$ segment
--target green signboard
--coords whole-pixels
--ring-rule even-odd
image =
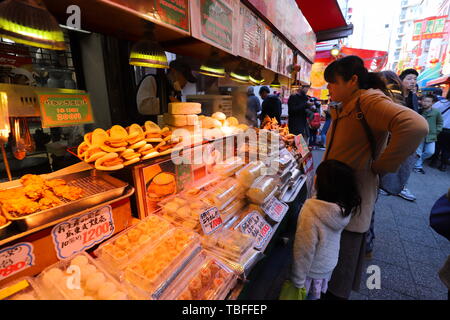
[[[51,127],[59,127],[70,126],[93,123],[94,119],[89,94],[71,93],[38,93],[41,113],[42,127],[46,128]]]

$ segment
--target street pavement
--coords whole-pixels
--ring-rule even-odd
[[[429,213],[436,200],[448,191],[450,187],[450,167],[445,173],[430,167],[426,164],[424,168],[426,174],[412,173],[407,186],[418,199],[412,203],[397,196],[379,196],[375,210],[375,240],[373,258],[365,262],[365,271],[369,265],[379,265],[381,272],[381,289],[375,289],[369,290],[366,285],[366,281],[370,274],[364,273],[360,293],[352,292],[351,300],[447,300],[447,289],[439,279],[438,272],[450,254],[450,241],[439,235],[429,227]],[[313,151],[315,168],[319,165],[323,151]]]

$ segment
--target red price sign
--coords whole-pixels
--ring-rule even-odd
[[[0,251],[0,281],[26,269],[34,264],[35,259],[33,251],[33,245],[30,243],[20,243],[13,246],[5,248]]]
[[[264,211],[270,218],[271,219],[276,222],[280,222],[283,218],[289,208],[286,204],[280,201],[274,196],[264,205],[263,209]]]
[[[115,230],[111,206],[107,206],[61,223],[55,226],[52,231],[52,236],[56,251],[59,259],[65,259],[92,247],[113,235]]]
[[[213,207],[200,214],[199,218],[204,234],[208,235],[212,233],[222,226],[223,222],[223,221],[217,208]]]

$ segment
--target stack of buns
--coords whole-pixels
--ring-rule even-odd
[[[203,129],[203,133],[205,138],[210,138],[214,139],[229,135],[241,131],[246,131],[249,127],[244,124],[240,124],[236,117],[229,117],[227,118],[225,114],[221,112],[214,112],[211,117],[207,117],[201,116],[200,119],[201,125]]]
[[[85,134],[84,141],[78,147],[77,153],[79,158],[88,163],[94,163],[96,169],[110,171],[122,169],[126,166],[161,155],[169,154],[178,143],[180,139],[173,139],[171,130],[167,127],[162,129],[156,124],[151,121],[147,121],[143,127],[137,124],[133,124],[126,128],[116,125],[106,131],[100,128],[96,129],[92,132]]]

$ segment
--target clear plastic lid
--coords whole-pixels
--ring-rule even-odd
[[[233,201],[237,198],[242,197],[244,191],[242,187],[235,178],[228,178],[218,185],[207,194],[205,196],[205,200],[212,206],[216,206],[219,210],[223,210],[226,207]]]
[[[211,236],[205,236],[202,242],[204,246],[213,252],[228,259],[239,263],[248,250],[253,247],[254,239],[252,236],[242,233],[236,230],[230,229],[223,229],[219,232]]]
[[[193,232],[180,228],[175,228],[167,233],[159,242],[147,251],[142,253],[133,260],[125,269],[125,280],[140,290],[152,295],[171,282],[181,270],[186,262],[190,260],[192,256],[200,246],[199,236]]]
[[[46,298],[41,292],[38,287],[35,283],[33,279],[29,277],[24,277],[26,278],[17,279],[3,286],[0,290],[0,300],[41,300]]]
[[[205,251],[201,251],[190,264],[165,292],[161,299],[168,300],[221,300],[225,299],[227,295],[236,282],[237,278],[231,270],[223,263],[218,259],[211,256]]]
[[[126,287],[122,285],[107,272],[93,259],[87,254],[83,252],[70,259],[63,260],[45,269],[37,278],[37,283],[44,294],[51,300],[118,300],[141,299],[144,297],[138,297]]]
[[[95,254],[108,270],[114,273],[124,269],[129,260],[133,258],[139,251],[157,241],[166,233],[173,228],[169,222],[156,215],[152,214],[140,222],[125,230],[102,244],[95,252]]]
[[[220,213],[224,218],[226,218],[235,214],[246,205],[246,203],[245,199],[236,199],[236,200],[232,202],[226,207],[222,210],[221,209]]]
[[[197,232],[201,232],[202,228],[201,227],[199,218],[200,214],[206,210],[211,206],[203,199],[188,199],[183,197],[183,195],[176,195],[159,203],[161,210],[155,213],[179,227],[183,227]]]
[[[228,177],[232,176],[245,165],[245,163],[243,159],[239,157],[233,157],[227,159],[221,163],[215,165],[213,171],[217,174],[223,177]]]
[[[236,177],[239,183],[245,187],[246,188],[248,188],[253,184],[254,180],[263,174],[262,169],[266,167],[262,161],[255,161],[250,163],[241,169],[236,173]]]
[[[268,198],[268,197],[273,195],[278,189],[277,185],[279,184],[279,179],[272,176],[262,176],[256,179],[246,194],[249,200],[253,203],[259,204],[263,204]]]

